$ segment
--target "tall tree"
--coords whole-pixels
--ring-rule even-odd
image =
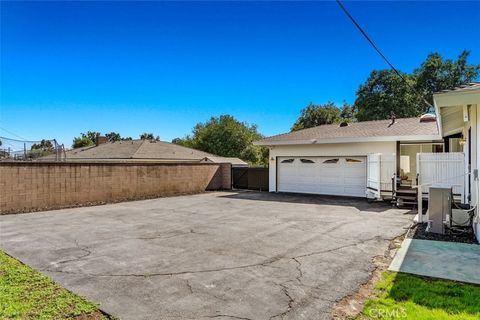
[[[357,96],[354,106],[359,121],[386,119],[390,117],[392,112],[398,117],[414,117],[429,111],[429,106],[425,101],[433,105],[433,93],[446,89],[450,89],[476,80],[480,72],[480,65],[468,63],[469,51],[463,51],[456,60],[443,59],[439,53],[430,53],[424,62],[411,74],[403,74],[407,84],[392,70],[373,70],[364,84],[361,85],[357,92]]]
[[[413,74],[416,79],[416,87],[418,91],[422,93],[426,100],[431,104],[433,104],[433,93],[452,88],[475,81],[479,75],[480,69],[480,65],[468,64],[469,51],[463,50],[456,61],[450,59],[444,60],[440,54],[436,53],[429,54],[426,59],[419,68],[415,70]]]
[[[268,163],[268,150],[262,147],[253,145],[253,141],[259,140],[263,137],[257,130],[256,125],[251,125],[247,123],[239,121],[232,116],[228,115],[222,115],[218,117],[213,117],[208,121],[204,123],[198,123],[193,129],[192,135],[184,138],[176,138],[171,141],[175,143],[200,150],[217,155],[227,157],[237,157],[252,164],[264,164]]]
[[[322,104],[318,105],[311,103],[306,107],[302,109],[299,117],[296,121],[290,131],[295,131],[299,130],[313,127],[326,124],[330,124],[338,122],[341,120],[341,110],[332,102],[327,102],[326,104]]]
[[[422,112],[422,98],[412,90],[410,86],[403,81],[393,70],[384,70],[378,71],[374,70],[370,75],[366,82],[361,86],[357,92],[357,97],[354,104],[358,121],[377,120],[389,118],[393,112],[399,118],[419,116]],[[404,77],[412,87],[415,85],[415,78],[405,74]]]

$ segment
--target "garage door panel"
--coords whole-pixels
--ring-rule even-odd
[[[365,196],[366,186],[366,157],[334,157],[280,157],[278,163],[278,179],[277,184],[279,192],[293,192],[317,194],[356,196],[362,197]]]

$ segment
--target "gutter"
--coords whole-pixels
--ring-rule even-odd
[[[370,142],[385,142],[408,141],[443,141],[442,136],[438,134],[439,135],[419,135],[397,136],[362,137],[333,138],[327,139],[289,140],[261,140],[253,142],[254,145],[263,146],[286,145],[303,145],[324,144],[347,143]]]

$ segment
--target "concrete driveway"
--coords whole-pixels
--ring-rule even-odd
[[[369,204],[363,199],[274,194],[251,192],[218,192],[189,196],[184,196],[18,215],[0,216],[1,230],[0,245],[6,252],[51,277],[65,287],[100,304],[103,310],[122,319],[330,319],[334,302],[356,291],[361,284],[367,281],[373,268],[372,257],[385,253],[390,239],[403,234],[413,216],[384,204]]]

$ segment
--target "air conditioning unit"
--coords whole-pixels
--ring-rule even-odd
[[[429,232],[443,234],[445,233],[445,223],[449,223],[451,219],[452,215],[452,203],[453,199],[452,186],[450,185],[432,185],[429,189],[429,200],[428,207],[429,225],[427,231]]]

